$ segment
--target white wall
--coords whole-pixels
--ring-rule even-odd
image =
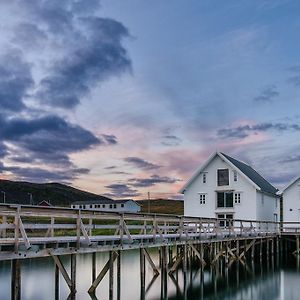
[[[286,189],[283,193],[283,221],[291,222],[295,221],[296,222],[300,222],[300,180],[299,178],[296,182]]]
[[[256,188],[240,173],[238,173],[238,181],[234,183],[233,176],[233,169],[217,155],[211,162],[202,172],[206,172],[206,183],[203,183],[202,173],[188,186],[184,194],[184,214],[188,216],[205,217],[210,217],[215,218],[217,213],[233,213],[235,219],[256,219]],[[234,204],[234,208],[216,208],[216,190],[233,190],[236,192],[241,192],[241,204]],[[221,169],[224,168],[229,168],[229,186],[217,186],[217,169]],[[199,193],[207,193],[207,199],[206,204],[200,206]]]
[[[280,198],[267,194],[265,194],[259,191],[257,191],[257,195],[256,199],[257,203],[257,220],[268,221],[275,221],[274,216],[274,214],[277,214],[277,220],[279,223],[280,219]]]
[[[133,201],[128,201],[122,204],[125,206],[123,208],[121,203],[109,204],[89,204],[75,205],[71,205],[71,208],[80,209],[94,210],[99,211],[107,211],[126,212],[139,212],[141,209],[141,207]],[[100,205],[100,208],[97,206]],[[102,206],[105,205],[105,207]]]

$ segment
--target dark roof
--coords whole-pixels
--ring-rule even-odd
[[[250,179],[258,186],[260,187],[262,192],[273,194],[275,195],[278,190],[265,179],[256,171],[250,166],[225,154],[221,152],[221,154],[233,164]]]
[[[111,204],[116,203],[113,200],[109,199],[87,199],[89,200],[80,201],[76,201],[71,204],[72,205],[81,205],[98,204]]]
[[[120,204],[123,204],[129,201],[131,201],[140,206],[140,204],[139,204],[135,201],[131,199],[121,199],[119,200],[114,200],[114,202],[116,202]]]

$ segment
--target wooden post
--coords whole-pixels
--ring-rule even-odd
[[[183,272],[186,273],[187,269],[187,243],[184,244],[183,255]]]
[[[169,255],[169,261],[168,266],[171,266],[173,262],[173,253],[172,248],[170,245],[168,253]]]
[[[59,300],[59,269],[57,265],[55,263],[55,300]]]
[[[255,239],[251,249],[251,259],[254,260],[255,248]]]
[[[117,264],[117,300],[120,300],[121,298],[121,251],[118,251]]]
[[[260,259],[262,259],[262,252],[263,244],[263,240],[261,237],[260,242],[260,255],[259,253]]]
[[[75,294],[76,292],[76,254],[71,254],[71,294]]]
[[[14,300],[20,300],[21,298],[21,262],[19,259],[15,259],[11,261],[11,299]]]
[[[14,224],[15,228],[14,230],[15,240],[15,244],[14,249],[15,247],[15,253],[17,253],[19,249],[19,208],[18,206],[17,211],[15,215]]]
[[[7,224],[7,216],[3,215],[5,216],[2,216],[2,224],[5,225]],[[5,227],[2,231],[2,237],[5,238],[6,238],[6,231]]]
[[[92,255],[92,282],[94,282],[96,278],[96,252],[93,252]]]
[[[109,300],[113,300],[113,290],[114,284],[113,286],[114,280],[114,264],[113,251],[110,251],[109,254]]]
[[[140,276],[141,288],[141,292],[140,297],[142,300],[145,299],[145,260],[144,249],[142,248],[140,248]]]

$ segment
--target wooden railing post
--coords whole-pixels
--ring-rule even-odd
[[[77,242],[77,246],[76,246],[78,250],[80,248],[80,244],[81,230],[81,213],[80,208],[77,213],[76,226],[76,230]]]
[[[20,221],[19,216],[20,207],[18,206],[15,214],[14,223],[15,228],[14,231],[15,239],[15,243],[14,247],[15,249],[15,253],[17,253],[19,249],[19,221]]]

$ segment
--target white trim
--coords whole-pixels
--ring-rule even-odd
[[[259,191],[261,191],[261,188],[256,184],[238,168],[232,163],[224,156],[219,152],[214,152],[205,163],[199,168],[197,170],[187,182],[179,191],[179,193],[183,194],[186,189],[199,175],[211,162],[216,156],[218,156],[224,161],[233,169],[235,170],[242,176],[252,185]]]

